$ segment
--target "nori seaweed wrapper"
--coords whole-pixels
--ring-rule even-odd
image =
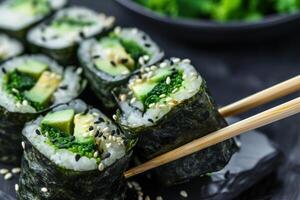
[[[24,137],[25,146],[24,155],[22,161],[22,171],[19,183],[18,199],[23,200],[77,200],[120,200],[124,199],[124,189],[125,191],[123,173],[126,169],[130,159],[131,153],[129,153],[115,163],[104,171],[101,172],[97,170],[81,172],[64,169],[56,165],[42,154]],[[41,189],[43,187],[47,188],[48,192],[42,192]]]
[[[97,39],[91,39],[83,42],[80,47],[78,52],[78,56],[80,63],[84,70],[86,76],[89,81],[91,88],[104,106],[109,109],[117,107],[117,104],[112,94],[113,89],[122,85],[125,84],[132,75],[138,73],[139,68],[128,74],[116,76],[112,76],[98,69],[94,65],[93,60],[93,56],[91,53],[91,49],[93,45],[99,42]],[[150,37],[143,32],[135,28],[123,28],[123,30],[128,31],[136,31],[136,37],[139,38],[139,37],[144,38],[142,42],[152,45],[147,48],[157,48],[158,51],[154,53],[151,57],[148,62],[139,67],[146,67],[154,64],[160,61],[164,56],[164,52],[161,50],[159,48]],[[122,31],[122,28],[118,27],[115,30],[115,31],[119,29]],[[136,38],[131,39],[134,41]]]
[[[18,39],[24,43],[25,45],[26,41],[26,36],[29,30],[44,20],[50,17],[58,10],[62,8],[67,6],[70,3],[68,2],[70,1],[66,0],[66,3],[61,7],[56,10],[52,9],[49,14],[48,14],[40,19],[31,24],[20,29],[16,30],[7,29],[3,27],[0,27],[0,32],[3,33],[4,33]]]
[[[140,161],[144,162],[164,153],[174,149],[203,136],[227,126],[227,123],[223,117],[218,112],[217,107],[208,90],[205,82],[203,79],[202,85],[198,93],[191,98],[186,100],[172,108],[173,109],[151,127],[144,127],[132,128],[121,125],[123,129],[132,133],[136,134],[139,138],[135,151]],[[229,161],[231,157],[238,149],[236,144],[233,138],[206,149],[175,161],[152,170],[155,178],[162,184],[166,186],[169,186],[189,181],[192,178],[197,177],[212,172],[221,170]],[[117,113],[117,120],[118,122],[121,113]]]
[[[54,59],[59,63],[62,65],[69,65],[71,64],[76,65],[79,63],[77,55],[78,48],[80,44],[83,41],[74,42],[70,45],[66,47],[62,48],[51,48],[44,45],[40,45],[36,43],[34,38],[30,40],[29,36],[32,32],[30,30],[27,36],[27,40],[29,51],[32,53],[42,53],[49,56]],[[103,30],[89,37],[85,36],[81,39],[83,40],[88,39],[92,37],[101,37],[101,36],[106,34],[110,31],[111,31],[113,27],[113,23],[111,26],[103,27]],[[53,17],[41,23],[37,26],[32,29],[41,28],[46,25],[51,23],[55,18],[55,14]]]
[[[29,122],[23,130],[24,153],[22,160],[22,170],[19,182],[19,187],[18,196],[20,200],[80,200],[123,200],[125,193],[125,182],[124,173],[128,166],[132,155],[132,148],[135,143],[135,139],[120,132],[119,134],[124,140],[125,153],[120,157],[116,158],[112,163],[105,165],[104,170],[98,169],[98,162],[95,169],[87,164],[84,168],[81,166],[81,170],[76,170],[82,165],[76,158],[78,154],[63,148],[58,150],[46,141],[48,140],[35,139],[31,134],[35,134],[37,128],[41,126],[40,123],[41,118],[37,118],[35,121]],[[88,113],[98,113],[100,118],[105,121],[99,123],[104,123],[108,124],[112,131],[110,136],[114,135],[113,131],[119,132],[119,127],[113,123],[103,114],[98,110],[91,107],[80,100],[74,100],[67,104],[63,104],[53,109],[53,111],[58,111],[73,108],[77,114]],[[51,153],[47,155],[42,151],[46,151],[44,148],[48,148],[47,153],[50,151],[62,150],[55,155]],[[47,191],[43,191],[42,188],[47,188]],[[68,155],[66,151],[72,152]],[[105,157],[100,159],[104,161]],[[73,162],[69,159],[75,159]],[[37,127],[31,128],[32,125]],[[118,151],[116,148],[114,151]],[[88,162],[86,159],[84,162]],[[63,167],[67,165],[68,167]]]

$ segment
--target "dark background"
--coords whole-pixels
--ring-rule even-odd
[[[299,31],[292,32],[287,35],[271,40],[267,38],[262,42],[252,42],[240,44],[235,43],[207,45],[209,44],[196,44],[192,42],[185,42],[184,38],[172,38],[172,31],[168,35],[164,35],[155,27],[145,25],[139,18],[133,17],[119,6],[112,0],[72,0],[71,2],[75,4],[86,5],[94,9],[116,17],[118,24],[124,26],[134,26],[140,28],[146,32],[165,50],[167,57],[173,56],[183,58],[190,58],[199,71],[206,80],[211,91],[217,102],[221,105],[225,105],[299,74],[300,68],[300,42]],[[295,116],[285,120],[275,123],[262,129],[266,134],[270,138],[275,142],[284,153],[287,159],[277,171],[267,177],[237,199],[264,199],[289,200],[300,199],[300,131],[299,133],[300,116]],[[283,101],[277,101],[270,105],[255,110],[242,117],[245,117],[279,103]],[[291,99],[291,96],[283,100]]]

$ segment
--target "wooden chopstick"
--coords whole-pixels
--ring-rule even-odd
[[[199,151],[236,136],[274,122],[288,117],[296,114],[300,112],[300,96],[298,98],[258,114],[246,119],[224,128],[217,131],[208,135],[195,140],[180,147],[171,151],[161,155],[145,163],[133,168],[124,173],[125,178],[129,178],[136,175],[168,163],[176,160]]]
[[[283,97],[298,91],[300,91],[300,77],[299,75],[295,77],[276,85],[257,93],[238,101],[222,108],[218,110],[224,118],[225,117],[237,115],[256,107],[272,101],[281,97]]]

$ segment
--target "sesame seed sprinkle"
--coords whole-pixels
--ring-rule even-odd
[[[113,119],[116,120],[117,118],[117,116],[115,115],[113,115]]]
[[[133,98],[132,98],[130,102],[131,104],[135,103],[136,99],[135,97]]]
[[[100,163],[98,166],[98,170],[101,171],[103,171],[105,167],[103,163]]]
[[[166,81],[166,85],[167,83],[168,85],[172,82],[171,81],[170,77],[167,77]]]
[[[185,198],[189,197],[188,196],[188,194],[185,190],[181,190],[180,193],[181,196]]]
[[[49,191],[48,190],[46,187],[42,187],[44,188],[41,188],[41,192],[45,193]]]
[[[13,174],[17,174],[21,172],[21,168],[17,167],[15,168],[13,168],[12,171]]]
[[[185,63],[190,64],[191,62],[191,60],[189,59],[183,59],[182,62]]]
[[[19,185],[17,184],[15,184],[15,191],[18,192],[19,190]]]
[[[8,173],[10,171],[7,169],[0,169],[0,174],[2,174],[3,175]]]
[[[168,65],[167,64],[166,62],[162,62],[160,65],[160,68],[164,68]]]
[[[12,173],[7,173],[6,175],[5,173],[4,180],[9,180],[13,177]]]
[[[23,150],[25,150],[25,142],[23,140],[21,143]]]

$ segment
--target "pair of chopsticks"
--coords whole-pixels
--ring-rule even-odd
[[[299,113],[300,111],[300,97],[298,97],[293,100],[275,107],[243,120],[219,130],[208,135],[195,140],[169,152],[168,152],[129,170],[124,175],[126,179],[136,175],[176,160],[194,153],[244,133],[280,120]],[[223,117],[233,116],[247,111],[251,109],[296,92],[300,90],[300,75],[295,77],[243,99],[220,109],[219,111]]]

